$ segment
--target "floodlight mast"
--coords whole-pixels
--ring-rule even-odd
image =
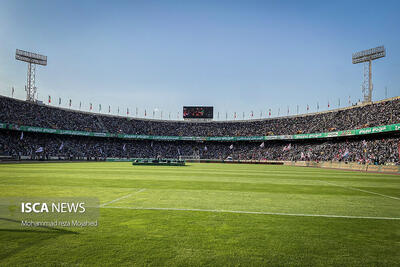
[[[16,51],[16,55],[15,56],[16,60],[23,61],[28,63],[27,78],[27,83],[25,86],[25,90],[27,94],[26,100],[28,101],[35,102],[37,89],[35,85],[36,77],[36,65],[40,65],[45,66],[47,65],[47,56],[42,55],[25,51],[17,49]]]
[[[363,103],[367,103],[372,101],[372,93],[373,89],[372,76],[372,61],[386,56],[386,51],[384,46],[380,46],[371,49],[365,50],[359,52],[353,53],[352,58],[352,64],[364,63],[364,78],[362,86],[363,98],[364,96]]]

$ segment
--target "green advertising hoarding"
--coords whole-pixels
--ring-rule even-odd
[[[0,129],[4,129],[29,132],[46,133],[53,134],[98,137],[111,137],[124,139],[141,140],[172,141],[220,141],[224,142],[247,141],[258,141],[281,140],[294,140],[313,139],[363,135],[388,132],[400,131],[400,124],[395,124],[380,126],[359,129],[339,131],[319,133],[287,135],[265,136],[239,136],[235,137],[231,136],[213,137],[179,136],[163,136],[145,135],[123,134],[108,133],[92,132],[69,130],[54,129],[30,126],[21,126],[14,124],[0,123]]]

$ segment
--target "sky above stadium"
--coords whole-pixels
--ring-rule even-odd
[[[73,108],[78,108],[80,101],[86,111],[92,102],[95,111],[101,103],[103,113],[108,113],[108,104],[114,114],[120,106],[120,114],[126,113],[126,107],[134,117],[137,109],[141,118],[146,108],[148,117],[155,110],[156,117],[160,117],[162,110],[164,118],[181,116],[183,105],[211,105],[215,107],[215,116],[220,112],[220,119],[233,118],[234,111],[241,120],[244,112],[247,119],[253,110],[254,118],[265,117],[271,108],[272,116],[287,114],[288,105],[291,114],[300,113],[306,113],[306,106],[310,106],[310,112],[316,111],[318,102],[320,111],[331,108],[348,105],[349,99],[353,103],[362,98],[361,87],[363,76],[363,64],[353,65],[350,58],[353,52],[383,45],[387,48],[387,57],[373,62],[374,100],[400,95],[400,1],[29,1],[1,0],[0,5],[0,94],[9,96],[14,85],[16,98],[25,98],[26,64],[15,60],[15,48],[48,55],[48,67],[37,67],[37,84],[40,100],[47,102],[48,96],[52,96],[52,104],[58,105],[58,97],[62,99],[61,106],[66,107],[71,98]]]

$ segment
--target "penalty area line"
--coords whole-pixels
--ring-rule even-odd
[[[374,192],[366,190],[355,188],[354,187],[344,186],[329,182],[321,180],[318,180],[318,181],[335,186],[351,190],[356,191],[358,191],[371,194],[380,196],[396,200],[400,200],[400,198],[395,197],[387,195]]]
[[[159,208],[151,207],[147,208],[143,207],[103,207],[101,208],[118,209],[141,210],[154,210],[177,211],[184,211],[203,212],[226,213],[246,214],[269,215],[287,216],[302,217],[314,217],[337,218],[360,219],[365,219],[388,220],[400,220],[400,217],[384,217],[362,216],[340,215],[318,214],[308,214],[286,213],[271,212],[253,211],[246,211],[226,210],[204,209],[195,209],[173,208]]]
[[[114,203],[118,201],[129,197],[138,193],[145,191],[147,189],[142,188],[144,189],[141,189],[132,193],[118,198],[102,204],[100,205],[99,206],[99,207],[103,207],[110,204]]]

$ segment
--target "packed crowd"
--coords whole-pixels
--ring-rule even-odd
[[[398,146],[400,138],[396,137],[386,138],[379,137],[365,140],[360,138],[347,140],[320,140],[303,142],[283,143],[279,145],[275,144],[264,144],[265,148],[256,147],[238,146],[238,153],[234,153],[235,157],[239,159],[252,159],[256,160],[261,159],[286,160],[295,161],[327,161],[370,162],[380,164],[386,164],[391,163],[398,164],[399,160]]]
[[[296,116],[236,122],[206,122],[160,121],[112,116],[81,112],[58,108],[26,102],[0,96],[0,122],[56,129],[117,133],[174,136],[245,136],[268,135],[281,135],[301,133],[313,133],[354,129],[396,123],[400,123],[400,99],[371,104],[363,106],[357,106],[347,109],[329,112],[323,112],[311,115]]]
[[[378,164],[399,164],[398,144],[400,140],[400,136],[384,137],[371,136],[365,140],[360,138],[306,141],[296,142],[278,141],[262,142],[236,142],[232,143],[222,142],[165,141],[131,140],[112,138],[102,138],[71,136],[50,134],[26,133],[2,130],[0,134],[0,154],[15,157],[27,156],[31,158],[43,158],[58,157],[76,159],[99,158],[154,158],[158,157],[169,158],[177,158],[182,157],[208,159],[259,160],[284,160],[343,161],[372,162]]]

